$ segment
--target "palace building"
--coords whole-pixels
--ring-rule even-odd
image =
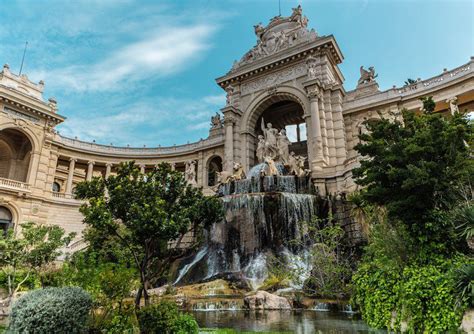
[[[194,183],[212,195],[218,172],[225,170],[231,173],[235,163],[239,163],[246,172],[257,163],[258,136],[262,134],[262,124],[271,123],[275,129],[287,129],[295,134],[289,150],[306,158],[306,167],[311,173],[311,179],[321,194],[347,193],[356,190],[351,171],[358,165],[358,156],[353,147],[358,143],[358,135],[366,131],[364,121],[381,117],[399,118],[402,109],[421,110],[421,97],[432,96],[436,104],[436,111],[449,114],[458,110],[474,111],[474,57],[453,70],[445,70],[433,77],[383,91],[379,89],[374,68],[360,68],[361,77],[355,90],[344,89],[344,77],[339,67],[344,58],[333,35],[322,36],[308,26],[308,20],[302,13],[301,7],[296,7],[289,17],[276,16],[265,26],[259,24],[254,27],[257,43],[224,75],[216,79],[217,84],[227,93],[226,105],[212,119],[208,138],[194,143],[169,147],[139,148],[110,146],[63,137],[54,128],[66,120],[61,114],[54,98],[46,100],[43,96],[44,82],[32,83],[26,75],[16,76],[5,64],[0,75],[0,230],[28,221],[60,225],[68,232],[78,232],[77,240],[71,246],[71,251],[81,248],[82,217],[78,210],[81,202],[72,197],[76,183],[96,177],[109,177],[121,162],[134,160],[142,171],[150,170],[157,164],[168,161],[174,169],[184,172],[192,163]]]

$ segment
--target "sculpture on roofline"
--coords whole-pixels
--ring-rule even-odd
[[[374,82],[376,77],[379,75],[375,73],[375,70],[373,66],[369,67],[366,71],[362,65],[360,68],[360,77],[358,81],[358,86],[364,84],[372,82]]]
[[[211,116],[211,126],[214,130],[214,128],[218,128],[222,126],[222,122],[220,114],[217,111],[215,115],[216,116]]]

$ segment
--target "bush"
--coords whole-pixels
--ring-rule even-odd
[[[456,260],[446,260],[427,265],[413,264],[406,266],[401,272],[398,268],[378,267],[369,263],[365,263],[358,268],[357,272],[353,277],[353,301],[360,309],[363,318],[371,327],[401,330],[402,322],[406,322],[408,331],[416,333],[421,332],[436,333],[454,330],[459,326],[466,304],[459,305],[456,298],[454,272],[466,259],[461,258]],[[392,314],[396,316],[392,320]]]
[[[141,332],[145,334],[190,334],[198,334],[198,326],[194,318],[190,315],[180,313],[177,307],[174,303],[167,301],[161,301],[160,303],[143,308],[138,312],[138,319]]]
[[[66,287],[64,288],[49,288],[37,290],[28,293],[16,301],[13,305],[8,332],[13,333],[81,333],[85,331],[88,315],[92,305],[92,301],[90,295],[79,287]]]

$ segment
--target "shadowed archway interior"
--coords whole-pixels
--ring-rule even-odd
[[[1,131],[0,132],[0,178],[5,178],[18,181],[25,182],[27,181],[32,145],[27,136],[23,133],[15,129],[6,129]]]

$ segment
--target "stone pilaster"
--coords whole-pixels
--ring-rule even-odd
[[[326,121],[326,127],[328,147],[328,156],[329,160],[328,161],[330,166],[334,166],[337,164],[336,153],[335,141],[334,128],[331,98],[331,91],[327,89],[324,93],[324,101]]]
[[[336,159],[337,165],[342,165],[347,158],[346,139],[346,135],[343,116],[342,111],[342,105],[343,97],[341,89],[338,89],[334,91],[333,90],[331,95],[332,97],[331,101],[333,112],[334,135],[335,139]]]
[[[326,116],[324,100],[324,96],[322,91],[321,89],[320,94],[318,101],[319,115],[320,119],[321,133],[322,140],[323,152],[324,161],[326,165],[328,164],[329,154],[328,142],[328,138],[326,122]]]

